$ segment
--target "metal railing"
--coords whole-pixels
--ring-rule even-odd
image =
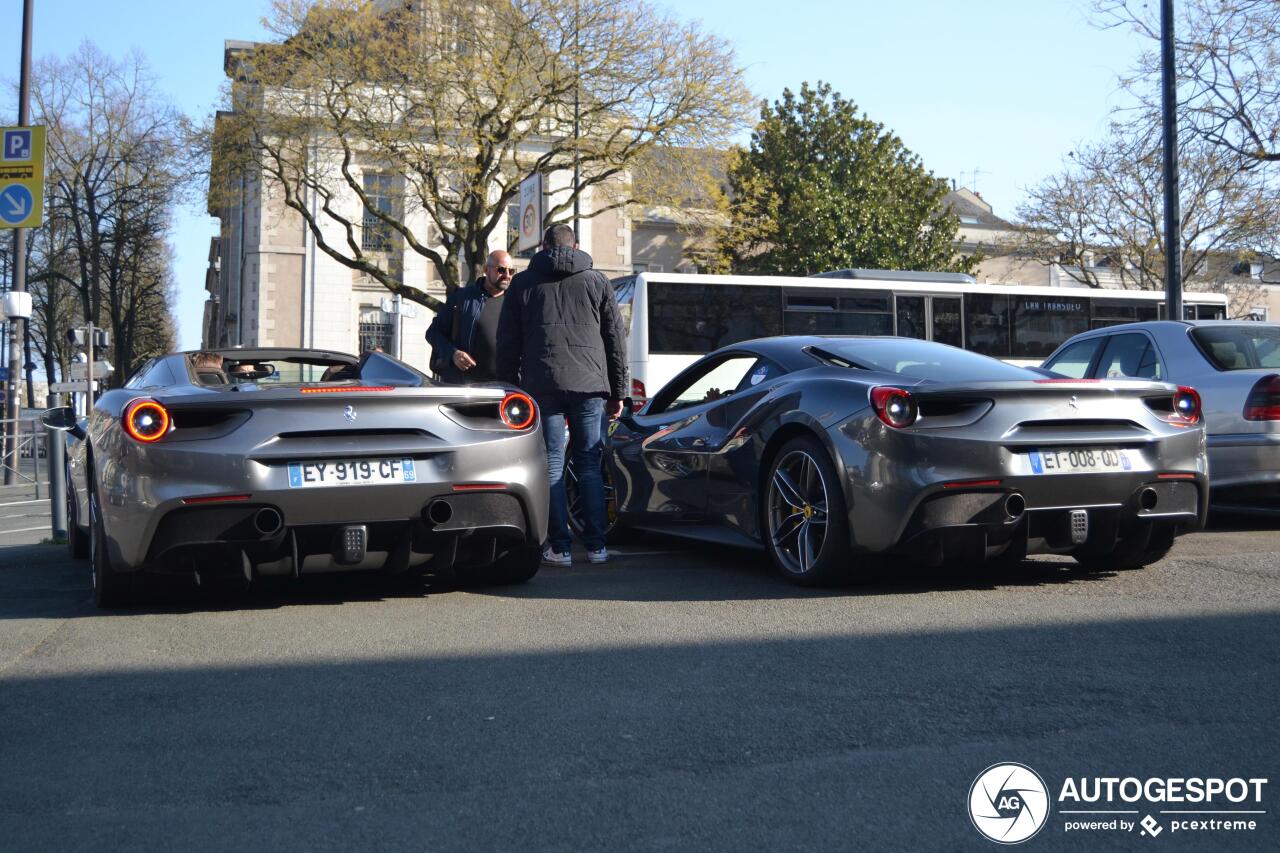
[[[0,448],[14,451],[0,457],[0,524],[0,546],[32,541],[31,536],[60,535],[57,521],[53,516],[50,498],[52,465],[48,454],[53,451],[47,428],[38,420],[23,418],[19,420],[0,420]],[[16,465],[7,464],[10,459],[16,460]]]
[[[0,460],[0,469],[3,473],[3,486],[34,487],[36,500],[41,498],[41,486],[48,487],[47,439],[48,431],[38,419],[23,418],[18,420],[10,419],[0,420],[0,434],[5,452]],[[10,460],[16,460],[16,464],[10,465]]]

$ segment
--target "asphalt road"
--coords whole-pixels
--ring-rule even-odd
[[[1144,571],[1082,576],[1065,561],[1038,559],[1013,572],[916,570],[877,586],[822,592],[795,589],[774,578],[763,559],[747,553],[646,539],[607,566],[544,571],[525,587],[466,592],[348,576],[258,587],[243,601],[221,604],[175,586],[135,609],[104,615],[91,608],[86,570],[49,545],[0,548],[0,849],[547,850],[665,849],[990,850],[967,816],[968,789],[981,770],[998,761],[1019,761],[1035,769],[1055,792],[1067,776],[1267,777],[1257,831],[1233,833],[1067,833],[1055,812],[1027,850],[1279,849],[1280,530],[1248,525],[1181,539],[1172,558]]]

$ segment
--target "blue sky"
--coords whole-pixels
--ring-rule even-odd
[[[762,3],[733,0],[699,0],[695,3],[666,3],[678,15],[694,18],[734,43],[754,92],[770,100],[805,81],[825,80],[874,119],[893,129],[933,172],[977,189],[1004,217],[1012,219],[1025,190],[1058,168],[1063,156],[1082,141],[1102,136],[1110,109],[1123,100],[1115,81],[1145,45],[1127,32],[1098,30],[1088,23],[1088,0],[973,0],[969,4],[920,0],[907,4],[814,0]],[[143,53],[164,91],[188,114],[206,114],[215,108],[222,79],[223,41],[264,37],[260,21],[268,6],[266,0],[223,0],[217,3],[175,3],[170,0],[35,0],[34,55],[67,55],[87,38],[117,58],[134,48]],[[174,221],[180,347],[198,346],[209,238],[217,233],[217,223],[200,209],[181,210]],[[21,0],[0,0],[0,78],[17,81]],[[0,124],[14,123],[17,115],[3,115]]]

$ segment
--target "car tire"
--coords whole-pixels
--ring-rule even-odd
[[[127,603],[131,598],[133,577],[132,573],[119,573],[114,571],[109,555],[104,525],[95,489],[91,484],[89,498],[90,520],[90,555],[95,603],[99,608],[106,609],[119,607]]]
[[[67,530],[68,545],[70,556],[74,559],[79,560],[89,557],[90,551],[90,534],[81,528],[80,524],[78,504],[69,474],[66,480]]]
[[[771,460],[764,485],[761,509],[761,538],[776,568],[788,581],[805,586],[824,586],[875,577],[878,568],[869,561],[855,567],[852,560],[845,499],[836,471],[825,448],[814,438],[800,437],[788,441]]]
[[[498,559],[489,565],[477,566],[460,571],[464,585],[478,585],[487,586],[524,584],[537,574],[541,565],[542,550],[540,546],[520,546],[509,550]]]

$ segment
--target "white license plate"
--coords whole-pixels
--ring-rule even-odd
[[[1072,448],[1068,449],[1046,449],[1029,452],[1032,473],[1037,474],[1062,474],[1100,472],[1122,472],[1135,470],[1134,460],[1130,455],[1133,451],[1114,449],[1088,448]]]
[[[392,459],[358,460],[333,460],[306,462],[292,462],[288,464],[290,488],[305,488],[381,484],[411,483],[417,481],[413,458],[396,458]]]

